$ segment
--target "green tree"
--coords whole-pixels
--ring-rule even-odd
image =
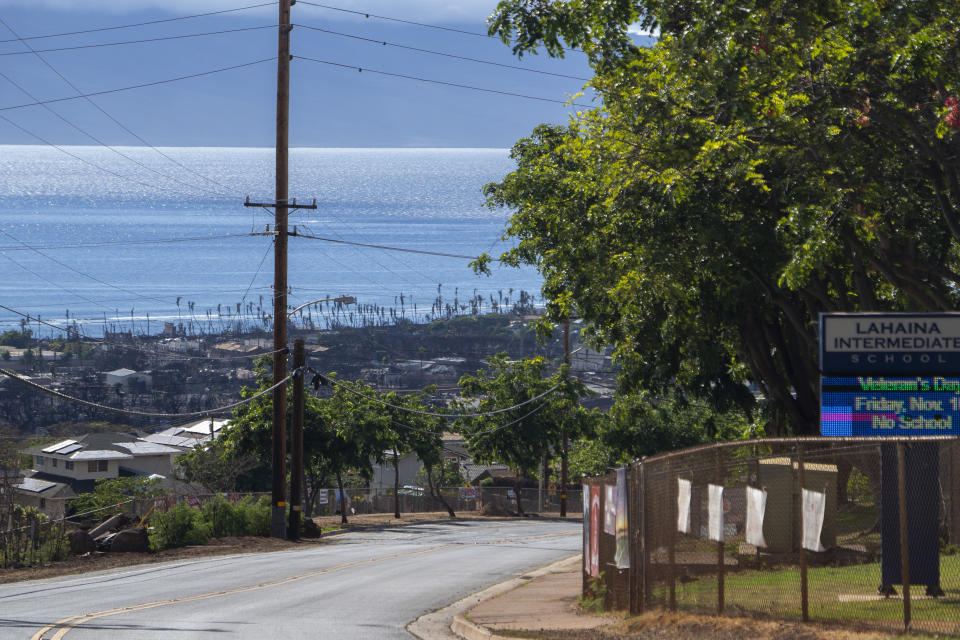
[[[70,502],[69,507],[71,513],[77,514],[117,507],[132,500],[151,498],[163,494],[163,491],[155,486],[159,483],[159,479],[142,477],[122,477],[118,478],[102,479],[96,481],[92,492],[82,494]]]
[[[491,204],[517,208],[507,232],[520,243],[502,258],[511,264],[536,264],[545,277],[544,293],[554,321],[576,313],[591,323],[593,340],[614,345],[623,369],[621,390],[669,394],[673,388],[705,400],[722,413],[737,405],[750,417],[755,405],[743,382],[755,381],[771,404],[770,433],[813,433],[818,425],[817,316],[822,311],[953,309],[958,301],[957,243],[960,238],[960,70],[960,6],[930,0],[900,4],[867,0],[777,4],[723,0],[505,0],[491,18],[490,28],[523,55],[543,46],[553,56],[574,45],[587,53],[596,76],[590,82],[604,106],[581,111],[567,126],[541,126],[513,148],[517,171],[486,190]],[[636,22],[661,33],[649,48],[636,46],[627,29]]]
[[[569,377],[566,365],[552,375],[545,377],[547,364],[541,357],[510,362],[505,354],[499,354],[487,360],[489,371],[479,371],[474,375],[464,375],[459,382],[462,398],[459,410],[463,413],[499,413],[478,417],[463,417],[456,420],[454,427],[464,435],[475,460],[484,463],[505,463],[517,473],[516,492],[517,513],[523,514],[520,498],[520,489],[522,480],[533,477],[542,461],[559,451],[562,445],[562,430],[565,423],[573,438],[577,436],[576,428],[582,409],[577,400],[589,393],[578,380]],[[535,402],[530,400],[547,393]]]

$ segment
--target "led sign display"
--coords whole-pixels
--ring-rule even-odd
[[[874,436],[903,435],[907,436],[960,435],[960,377],[933,376],[921,377],[864,376],[860,377],[821,377],[821,435],[826,436]]]

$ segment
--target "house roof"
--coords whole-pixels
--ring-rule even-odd
[[[140,456],[180,453],[180,450],[167,446],[163,443],[148,441],[125,433],[96,433],[83,435],[71,440],[66,440],[47,446],[40,445],[23,450],[24,454],[61,456],[67,460],[129,459]]]
[[[136,371],[125,368],[121,368],[116,370],[110,371],[105,373],[105,375],[110,375],[118,377],[124,377],[136,374]]]
[[[29,477],[25,477],[22,482],[13,486],[18,490],[45,497],[58,497],[62,498],[71,497],[79,493],[78,488],[66,478],[43,473],[35,473]],[[82,481],[90,484],[88,491],[92,489],[93,481]]]

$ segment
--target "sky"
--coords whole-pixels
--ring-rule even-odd
[[[169,19],[262,4],[256,0],[0,0],[0,127],[0,144],[88,144],[176,146],[273,146],[275,137],[276,57],[276,4],[177,21]],[[293,7],[290,145],[296,147],[509,147],[540,123],[564,123],[573,111],[596,104],[588,94],[575,99],[575,105],[563,104],[582,91],[591,73],[583,55],[573,51],[563,60],[544,55],[515,58],[506,44],[485,36],[485,20],[495,7],[496,0],[411,0],[400,3],[384,0],[319,0],[312,5],[302,0]],[[209,75],[91,97],[93,104],[82,99],[11,109],[23,105],[161,81],[251,63],[255,64]],[[228,33],[124,45],[87,47],[92,45],[215,32]],[[54,37],[41,36],[167,19],[157,24]],[[515,69],[415,51],[411,47],[523,68]],[[411,77],[492,90],[496,93],[419,81]],[[438,29],[379,18],[375,15],[447,28]],[[33,54],[21,38],[35,50],[86,47]]]

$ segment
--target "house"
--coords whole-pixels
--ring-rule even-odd
[[[166,446],[177,448],[181,452],[188,451],[219,436],[223,428],[230,424],[228,419],[205,418],[183,426],[171,427],[162,431],[144,436],[143,440]]]
[[[92,491],[97,480],[116,478],[123,476],[148,476],[164,478],[172,477],[174,457],[182,453],[180,449],[144,440],[128,434],[116,433],[98,433],[65,440],[49,445],[40,445],[20,451],[32,457],[32,469],[25,474],[24,480],[15,486],[19,503],[36,506],[49,513],[63,509],[63,500],[78,494]],[[60,500],[59,506],[51,506],[51,499]]]
[[[150,374],[145,372],[139,372],[124,368],[104,373],[104,382],[107,387],[112,388],[122,387],[126,391],[140,392],[148,390],[152,385],[152,378]]]

